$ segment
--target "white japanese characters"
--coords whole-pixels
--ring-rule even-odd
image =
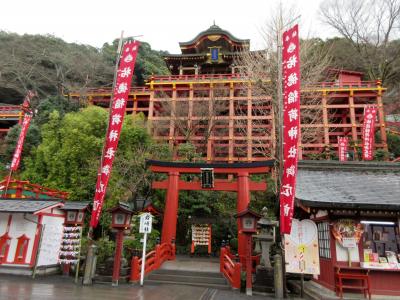
[[[96,227],[99,219],[105,194],[112,168],[113,161],[117,150],[119,138],[125,114],[126,106],[130,90],[132,77],[134,72],[134,68],[138,47],[138,42],[134,41],[129,41],[124,44],[118,70],[116,76],[116,82],[114,90],[114,97],[110,112],[110,116],[104,149],[102,162],[98,176],[91,221],[91,226]]]
[[[280,197],[281,233],[290,233],[291,225],[291,221],[293,214],[293,205],[295,193],[295,187],[297,172],[297,160],[299,140],[301,138],[300,115],[300,73],[299,50],[298,27],[297,25],[284,33],[283,44],[283,67],[284,89],[283,118],[284,138],[283,143],[284,147],[283,168],[283,174],[281,182]]]

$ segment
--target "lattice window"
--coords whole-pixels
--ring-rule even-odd
[[[317,223],[318,231],[319,251],[319,255],[321,258],[325,258],[329,259],[331,258],[330,239],[330,232],[329,223],[327,222],[320,222],[322,223]]]

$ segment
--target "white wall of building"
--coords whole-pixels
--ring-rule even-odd
[[[9,213],[0,213],[0,236],[1,236],[6,232],[7,226],[9,215]]]

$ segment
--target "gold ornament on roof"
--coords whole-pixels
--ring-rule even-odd
[[[214,41],[214,42],[220,39],[221,37],[221,35],[208,35],[207,37],[210,41]]]

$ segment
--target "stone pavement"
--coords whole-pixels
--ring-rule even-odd
[[[268,300],[273,299],[266,296],[256,295],[250,297],[235,291],[227,291],[201,287],[196,287],[176,285],[146,285],[146,281],[142,288],[137,285],[124,284],[114,288],[110,285],[103,285],[83,286],[80,284],[74,284],[72,277],[54,276],[40,277],[33,279],[29,277],[8,275],[0,275],[0,300],[48,300],[52,299],[59,300],[73,300],[77,299],[94,300],[123,300],[123,299],[136,300],[237,300],[245,299],[252,300]]]

